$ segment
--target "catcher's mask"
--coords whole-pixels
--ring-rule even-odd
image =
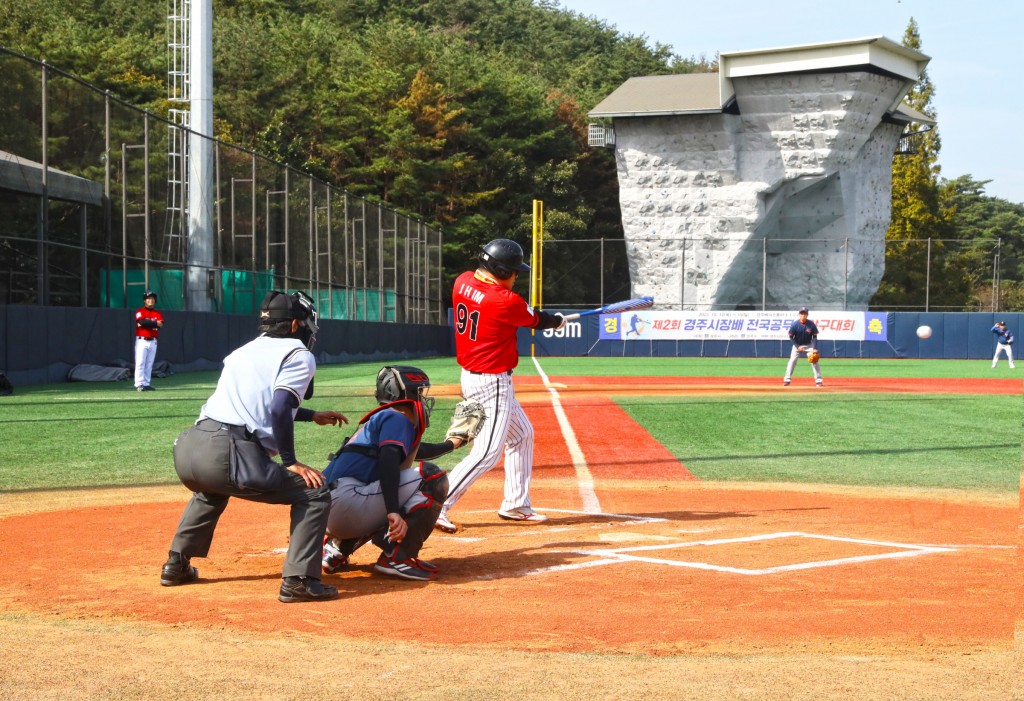
[[[311,350],[315,342],[318,331],[318,315],[312,298],[301,292],[297,292],[290,294],[272,289],[265,297],[261,305],[260,318],[260,324],[265,327],[272,326],[277,322],[297,320],[301,323],[295,335]]]
[[[495,239],[484,246],[479,258],[479,265],[501,280],[507,280],[515,273],[529,272],[530,266],[524,262],[524,253],[522,247],[517,243],[509,239]]]
[[[417,415],[424,430],[429,426],[429,418],[435,403],[435,398],[428,396],[430,387],[430,380],[426,373],[416,367],[408,366],[386,366],[380,370],[377,377],[375,397],[379,404],[388,404],[404,400],[415,402]]]

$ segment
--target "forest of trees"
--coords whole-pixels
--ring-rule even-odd
[[[485,241],[500,235],[527,242],[534,198],[545,202],[546,233],[555,239],[622,238],[613,153],[586,145],[586,112],[630,76],[715,70],[714,60],[621,33],[601,21],[564,11],[555,0],[217,0],[214,6],[215,135],[300,168],[343,188],[445,227],[445,260],[467,264]],[[160,114],[167,109],[167,5],[123,0],[0,0],[0,45],[51,64]],[[927,133],[917,154],[895,159],[892,239],[998,240],[1003,268],[1003,309],[1024,305],[1024,294],[1015,282],[1024,279],[1024,206],[984,195],[985,182],[967,174],[945,181],[938,172],[939,129]],[[932,305],[981,308],[991,293],[993,245],[954,246],[931,271]],[[922,283],[921,245],[892,244],[886,277],[875,301],[880,304],[914,304]],[[909,97],[913,105],[930,116],[931,83],[925,79]],[[911,21],[903,43],[921,47],[916,25]]]

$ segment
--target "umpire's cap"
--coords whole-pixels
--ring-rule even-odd
[[[157,293],[150,289],[145,291],[144,296],[144,300],[152,297],[153,299],[157,299]]]
[[[311,298],[300,292],[289,294],[281,291],[273,290],[266,294],[261,305],[260,318],[261,323],[271,323],[280,321],[301,320],[315,334],[318,329],[316,309]]]

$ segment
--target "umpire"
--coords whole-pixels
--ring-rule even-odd
[[[199,571],[189,563],[192,557],[207,557],[218,520],[232,496],[252,501],[291,506],[290,540],[278,599],[285,603],[334,599],[338,589],[320,583],[322,545],[330,507],[330,493],[320,472],[296,460],[293,421],[313,421],[320,425],[340,425],[348,419],[333,411],[317,412],[299,407],[302,400],[312,397],[315,360],[311,350],[318,330],[316,312],[310,297],[271,290],[262,301],[258,337],[227,355],[216,389],[201,410],[197,423],[179,435],[173,449],[175,469],[183,484],[193,492],[179,522],[160,580],[164,587],[196,582]]]

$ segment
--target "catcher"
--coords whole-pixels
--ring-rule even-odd
[[[808,319],[809,309],[803,306],[798,313],[798,319],[791,324],[789,331],[789,336],[793,345],[784,378],[784,386],[790,386],[792,374],[800,354],[805,354],[812,367],[817,387],[823,387],[823,380],[819,366],[820,355],[816,346],[819,331],[814,322]]]
[[[375,397],[380,406],[364,416],[356,433],[344,442],[325,470],[324,477],[331,485],[331,504],[322,559],[322,570],[329,575],[345,569],[353,552],[371,539],[382,551],[374,567],[383,574],[419,581],[434,579],[439,571],[435,565],[418,557],[423,544],[432,531],[448,492],[447,473],[429,460],[445,454],[471,441],[479,432],[485,418],[482,406],[475,402],[459,402],[443,443],[422,443],[421,438],[428,425],[435,399],[429,397],[430,379],[421,369],[408,366],[386,366],[377,374]]]

